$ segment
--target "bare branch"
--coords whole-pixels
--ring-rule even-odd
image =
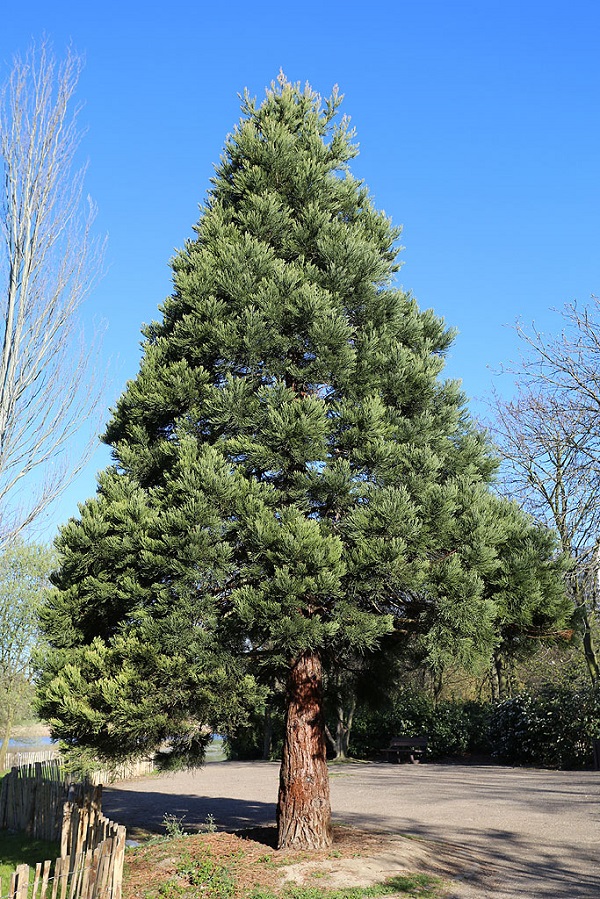
[[[62,64],[57,64],[46,43],[32,47],[24,58],[17,58],[0,95],[0,163],[3,175],[0,199],[0,414],[0,545],[35,521],[70,482],[88,456],[90,444],[74,459],[69,451],[74,435],[98,408],[102,388],[94,371],[98,348],[85,342],[79,319],[79,308],[101,270],[104,245],[91,236],[96,209],[83,194],[85,169],[75,170],[75,156],[81,140],[77,108],[73,108],[73,98],[81,68],[81,59],[70,50]]]
[[[593,461],[598,453],[597,438],[580,419],[577,412],[572,409],[568,412],[553,389],[544,389],[544,385],[526,387],[522,385],[515,399],[507,401],[496,395],[493,402],[495,419],[490,428],[505,463],[502,469],[504,489],[538,520],[557,530],[564,551],[575,557],[584,554],[600,532],[600,503],[598,499],[600,484],[600,470]]]
[[[595,648],[590,618],[598,612],[600,565],[600,303],[594,296],[590,304],[581,310],[575,302],[562,309],[563,329],[557,337],[548,337],[534,327],[528,330],[518,323],[517,330],[528,352],[516,372],[518,393],[513,401],[504,401],[497,394],[492,402],[496,420],[490,426],[504,460],[503,470],[505,491],[517,499],[538,520],[557,530],[563,549],[574,562],[566,583],[579,610],[585,660],[593,683],[600,683],[600,665]]]

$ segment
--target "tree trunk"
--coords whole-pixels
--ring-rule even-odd
[[[490,676],[491,696],[492,702],[500,702],[500,687],[497,668],[496,669],[495,659],[492,659],[490,670]]]
[[[13,717],[13,709],[9,706],[6,711],[6,717],[4,729],[4,735],[0,747],[0,773],[6,769],[6,758],[12,729]]]
[[[277,812],[278,848],[317,849],[328,848],[332,843],[331,811],[328,772],[326,758],[322,688],[322,666],[317,654],[306,652],[292,663],[288,680],[287,709]]]
[[[501,703],[512,696],[512,691],[511,674],[509,666],[506,661],[504,656],[500,653],[496,652],[493,659],[493,664],[495,672],[495,683],[498,695],[497,698]]]
[[[598,664],[598,660],[593,641],[588,612],[585,603],[581,605],[583,629],[583,646],[584,656],[589,675],[593,686],[596,687],[600,681],[600,668]]]
[[[271,710],[270,704],[267,704],[265,710],[263,737],[263,746],[262,761],[268,761],[271,756],[272,738],[273,730]]]
[[[338,704],[337,709],[335,738],[332,734],[328,727],[325,725],[325,733],[334,751],[334,760],[339,761],[346,761],[349,756],[349,745],[354,713],[356,708],[356,698],[353,696],[349,701],[347,710],[340,700]]]
[[[433,695],[434,705],[436,709],[440,701],[444,684],[444,670],[443,669],[432,672],[433,686]]]
[[[349,746],[354,714],[356,707],[356,698],[353,696],[349,701],[347,710],[340,704],[338,711],[338,720],[337,725],[339,750],[337,757],[340,760],[347,760],[349,756]]]
[[[577,607],[581,624],[584,657],[590,678],[594,687],[600,683],[600,669],[591,628],[590,619],[585,594],[581,587],[580,581],[575,578],[572,582],[571,587],[574,602]],[[595,606],[597,593],[596,582],[598,575],[595,564],[593,575],[593,601]],[[596,563],[597,553],[594,553],[594,560]]]

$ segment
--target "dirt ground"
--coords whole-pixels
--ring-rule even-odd
[[[304,858],[285,865],[286,875],[301,883],[317,883],[323,888],[339,885],[369,885],[406,871],[421,871],[447,878],[446,899],[599,899],[598,851],[600,847],[600,774],[596,772],[559,772],[485,766],[354,764],[331,768],[331,785],[336,841],[327,858]],[[164,814],[182,818],[186,830],[199,830],[213,818],[220,831],[259,835],[263,844],[273,830],[279,766],[274,763],[216,762],[198,771],[150,777],[105,788],[103,804],[105,814],[126,825],[131,836],[164,831]]]
[[[333,849],[314,852],[277,851],[273,848],[275,827],[240,835],[225,833],[195,835],[151,845],[142,844],[127,856],[127,871],[124,886],[124,899],[157,899],[167,893],[165,881],[185,887],[187,877],[178,875],[182,868],[188,872],[197,858],[214,885],[219,869],[233,873],[235,882],[234,899],[241,899],[257,889],[278,893],[290,885],[318,887],[319,891],[347,887],[366,887],[388,881],[413,880],[414,872],[427,874],[426,882],[417,893],[398,892],[387,897],[427,896],[445,899],[449,894],[437,868],[435,873],[430,864],[426,847],[400,847],[400,841],[350,828],[336,827]]]
[[[330,767],[335,842],[332,851],[295,857],[273,851],[278,771],[277,763],[212,762],[200,770],[144,778],[105,787],[104,812],[127,827],[130,838],[165,832],[163,819],[166,814],[182,820],[187,831],[200,831],[214,820],[220,833],[201,836],[215,856],[235,854],[234,845],[242,846],[250,861],[262,858],[266,887],[290,881],[326,888],[375,884],[405,872],[419,871],[445,878],[444,899],[600,899],[600,772],[558,772],[485,765],[403,765],[359,763]],[[15,728],[15,736],[45,736],[47,728]],[[142,877],[151,877],[151,867],[144,863]],[[152,875],[164,876],[164,862]]]

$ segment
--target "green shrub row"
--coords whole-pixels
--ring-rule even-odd
[[[525,692],[496,706],[490,721],[489,738],[495,754],[503,762],[560,768],[576,768],[592,766],[593,760],[593,738],[600,738],[600,691],[587,688],[552,687],[543,689],[535,694]]]
[[[407,691],[400,692],[385,710],[374,711],[360,710],[356,717],[352,738],[352,754],[359,758],[376,758],[381,749],[387,746],[391,737],[399,735],[425,735],[429,737],[428,758],[435,759],[468,755],[488,755],[505,764],[519,764],[558,768],[592,767],[593,761],[593,738],[600,738],[600,691],[587,687],[548,686],[535,693],[524,692],[513,698],[497,704],[458,701],[435,704],[426,694]]]
[[[487,738],[491,708],[490,704],[473,702],[445,702],[435,705],[431,697],[425,693],[408,690],[399,692],[385,708],[376,710],[360,709],[355,716],[351,742],[351,754],[358,758],[376,758],[379,752],[388,745],[391,738],[398,735],[414,736],[425,735],[429,737],[428,757],[434,759],[462,755],[469,753],[488,754],[490,750]]]
[[[427,692],[408,689],[399,691],[385,707],[374,709],[363,707],[356,710],[350,744],[350,754],[357,759],[377,759],[392,737],[402,735],[412,736],[427,735],[429,739],[427,757],[432,760],[473,756],[487,756],[506,764],[559,768],[591,767],[593,763],[593,738],[600,738],[600,691],[584,686],[570,687],[562,685],[544,687],[535,692],[524,692],[499,704],[469,701],[449,701],[436,704]],[[246,729],[228,738],[225,750],[230,758],[260,758],[263,750],[264,719],[257,715]],[[272,716],[272,758],[280,755],[283,735],[283,716],[278,712]]]

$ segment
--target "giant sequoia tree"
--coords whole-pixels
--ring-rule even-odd
[[[342,657],[367,655],[385,639],[409,640],[433,666],[450,657],[465,662],[492,651],[496,606],[485,590],[485,577],[499,565],[486,485],[495,466],[483,437],[471,426],[458,385],[439,379],[452,336],[441,320],[394,286],[398,231],[373,205],[366,188],[346,167],[356,152],[346,120],[337,121],[339,95],[326,100],[281,78],[260,106],[246,96],[240,123],[228,141],[192,241],[173,259],[174,291],[162,310],[162,319],[147,327],[140,371],[119,400],[106,432],[116,465],[101,476],[98,493],[64,529],[58,544],[63,557],[45,626],[54,649],[41,671],[40,708],[58,734],[74,746],[110,754],[140,752],[169,737],[177,750],[202,749],[201,723],[240,717],[254,665],[267,665],[287,681],[287,719],[278,808],[279,846],[328,846],[331,834],[322,703],[322,675]]]

